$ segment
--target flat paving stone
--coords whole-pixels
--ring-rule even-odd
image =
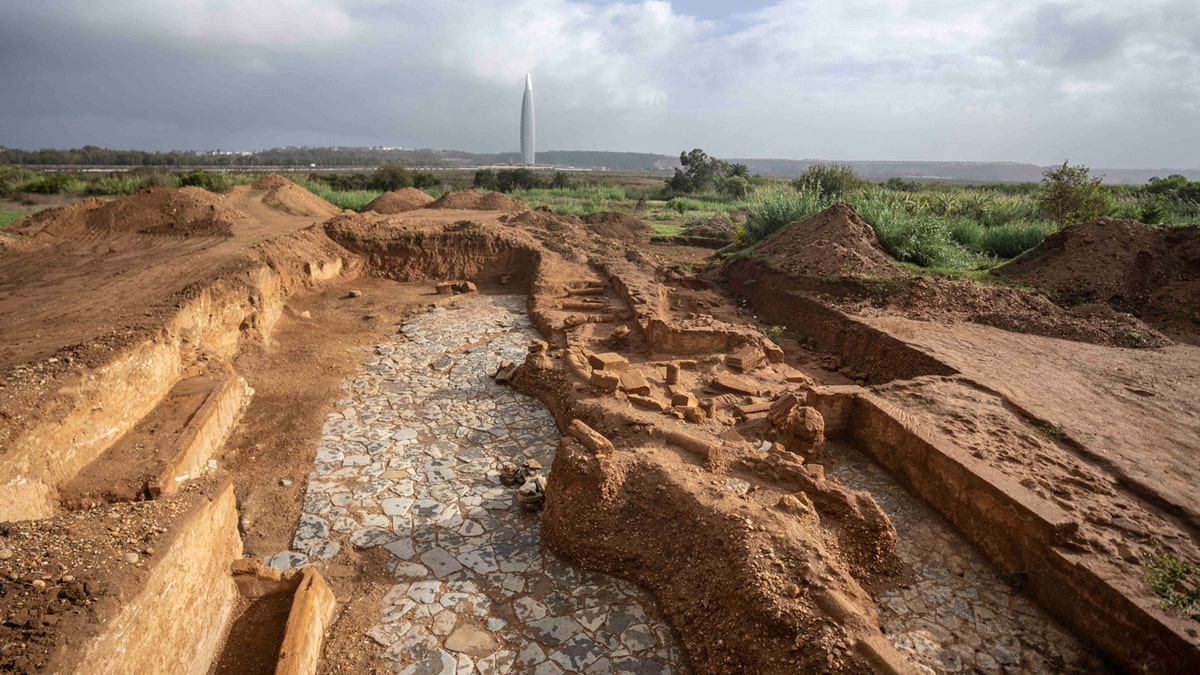
[[[304,513],[293,542],[295,550],[271,559],[281,568],[336,554],[339,546],[381,547],[392,556],[388,567],[397,582],[383,599],[378,624],[366,631],[398,673],[616,673],[619,663],[636,666],[638,672],[681,673],[685,671],[676,639],[647,594],[632,584],[606,575],[576,570],[540,545],[540,514],[524,512],[498,477],[499,461],[534,460],[549,468],[560,436],[553,419],[542,404],[490,379],[500,361],[522,362],[531,341],[539,338],[525,313],[525,296],[473,296],[406,321],[391,342],[353,350],[364,354],[363,370],[344,387],[346,392],[327,419],[304,500]]]
[[[1031,601],[1007,585],[983,557],[934,511],[908,493],[875,464],[853,449],[833,441],[827,454],[832,460],[826,468],[849,488],[869,492],[893,523],[898,535],[897,553],[911,568],[915,578],[903,587],[880,592],[875,599],[884,636],[923,673],[1035,673],[1039,674],[1111,672],[1075,637]]]

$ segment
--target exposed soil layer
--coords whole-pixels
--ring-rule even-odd
[[[1100,218],[1086,223],[1069,226],[1049,237],[1033,250],[996,270],[998,276],[1047,291],[1060,303],[1077,308],[1079,312],[1104,312],[1104,307],[1095,307],[1095,303],[1133,314],[1158,328],[1193,344],[1200,340],[1200,225],[1176,227],[1147,225],[1136,221]]]
[[[435,200],[420,190],[409,187],[399,190],[385,192],[360,210],[375,212],[383,214],[394,214],[425,207]]]
[[[180,381],[155,409],[97,459],[81,470],[59,494],[64,506],[75,510],[105,503],[138,501],[151,498],[151,488],[177,451],[179,442],[189,422],[212,393],[224,380],[221,374],[203,374]]]
[[[210,494],[216,483],[209,481],[202,485],[195,485],[170,498],[73,512],[52,519],[4,523],[0,531],[0,636],[0,671],[23,673],[57,672],[91,638],[103,631],[105,622],[114,617],[124,603],[137,592],[155,561],[177,536],[186,536],[178,530],[179,522]]]
[[[520,201],[505,194],[497,192],[481,193],[474,190],[448,192],[440,198],[428,204],[424,208],[481,211],[522,211],[528,208]]]

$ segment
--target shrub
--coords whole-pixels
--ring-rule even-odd
[[[495,172],[490,169],[480,169],[475,172],[473,182],[473,188],[494,191],[497,189],[497,181]]]
[[[216,172],[195,171],[179,177],[179,187],[199,187],[214,193],[223,193],[235,185],[251,182],[248,177],[238,177],[224,171]]]
[[[844,199],[854,190],[861,185],[862,181],[850,166],[845,164],[815,164],[804,170],[799,177],[790,182],[797,191],[815,191],[823,197],[837,199]]]
[[[1065,161],[1062,167],[1044,172],[1042,189],[1037,198],[1038,205],[1049,218],[1060,226],[1087,221],[1108,213],[1114,205],[1111,195],[1101,184],[1101,177],[1090,178],[1088,166],[1071,166]]]
[[[18,189],[22,191],[39,194],[82,194],[86,187],[85,183],[77,174],[59,173],[45,175],[25,184]]]

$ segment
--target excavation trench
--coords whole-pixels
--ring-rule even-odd
[[[489,378],[501,361],[518,362],[536,337],[524,310],[525,296],[473,295],[405,322],[393,340],[365,348],[364,371],[344,386],[344,394],[326,421],[291,550],[268,559],[280,569],[331,559],[346,547],[386,550],[386,567],[395,582],[378,602],[376,621],[366,632],[384,651],[384,658],[406,672],[545,672],[614,672],[663,673],[680,671],[681,657],[673,635],[647,594],[629,582],[567,565],[540,543],[540,515],[524,511],[498,477],[498,462],[519,460],[550,468],[559,436],[554,420],[542,404]]]

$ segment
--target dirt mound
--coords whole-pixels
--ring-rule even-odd
[[[691,237],[720,238],[732,240],[736,227],[733,222],[724,216],[715,215],[707,219],[688,223],[685,227],[684,234]]]
[[[486,193],[481,193],[474,190],[467,190],[447,193],[440,198],[428,204],[425,208],[464,210],[493,211],[522,211],[528,208],[525,204],[505,194],[496,192]]]
[[[258,179],[251,184],[251,188],[257,190],[262,190],[266,191],[273,190],[291,183],[287,178],[277,174],[267,174]]]
[[[599,235],[615,239],[624,240],[645,241],[651,230],[645,222],[629,214],[614,212],[598,212],[584,215],[581,220],[588,225],[587,229]]]
[[[331,217],[340,213],[341,209],[285,178],[276,174],[269,174],[260,178],[251,185],[251,189],[267,191],[263,198],[263,203],[292,215],[310,217]]]
[[[1179,333],[1193,341],[1200,336],[1200,226],[1173,227],[1148,225],[1131,220],[1100,219],[1066,227],[1023,256],[995,270],[995,275],[1048,291],[1060,302],[1067,305],[1102,303],[1133,314],[1171,333]]]
[[[972,282],[918,277],[903,285],[901,290],[886,298],[885,310],[913,319],[935,321],[967,321],[1012,331],[1097,344],[1128,347],[1157,347],[1170,344],[1170,340],[1148,325],[1129,315],[1116,312],[1110,308],[1082,307],[1077,311],[1065,311],[1040,294],[1014,289],[980,285]]]
[[[823,211],[790,224],[761,243],[755,250],[757,254],[772,261],[779,270],[793,275],[819,277],[875,275],[894,277],[906,276],[904,272],[882,248],[874,231],[848,204],[839,203]]]
[[[393,214],[413,210],[424,207],[434,201],[430,196],[417,189],[409,187],[402,190],[386,192],[365,206],[362,211],[370,211],[385,214]]]
[[[23,236],[46,235],[62,238],[67,237],[93,238],[122,233],[140,233],[192,237],[215,236],[232,237],[232,226],[235,221],[246,218],[246,214],[225,204],[223,197],[197,187],[173,188],[157,187],[146,189],[117,200],[86,199],[69,206],[43,211],[25,220],[15,231]]]

